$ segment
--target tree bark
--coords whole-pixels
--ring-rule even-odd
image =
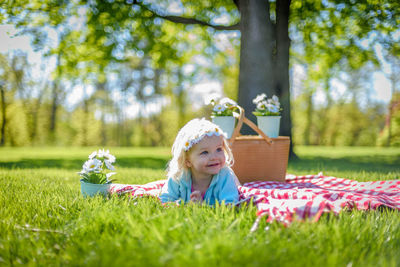
[[[60,63],[61,57],[61,52],[59,52],[57,56],[57,61],[56,65],[57,71],[57,75],[54,81],[52,89],[52,102],[50,116],[50,129],[49,127],[50,141],[52,143],[54,143],[56,138],[55,135],[56,126],[57,114],[59,102],[59,80],[61,76],[61,61]]]
[[[101,145],[105,146],[107,143],[107,129],[105,119],[105,117],[107,109],[109,103],[108,98],[109,97],[106,86],[106,82],[98,82],[96,85],[96,91],[99,103],[99,110],[101,111],[100,122],[100,129]]]
[[[5,132],[7,120],[6,119],[6,109],[5,96],[5,92],[4,88],[2,84],[0,84],[0,94],[1,100],[2,114],[2,118],[1,133],[0,146],[4,146],[5,142]]]
[[[275,91],[280,100],[281,104],[283,108],[280,129],[280,135],[284,136],[288,136],[291,138],[290,147],[290,157],[296,157],[293,151],[292,126],[291,115],[291,104],[289,74],[289,60],[290,48],[289,27],[290,5],[292,0],[277,0],[276,5],[276,19],[277,17],[276,26],[276,54],[275,83]]]
[[[53,85],[52,92],[52,101],[50,113],[50,123],[49,132],[50,142],[53,144],[55,141],[55,134],[56,124],[58,105],[58,82],[56,81],[55,80]]]
[[[271,21],[270,14],[270,5],[268,0],[240,0],[238,4],[241,16],[240,26],[241,36],[240,61],[238,104],[244,108],[247,112],[247,117],[255,123],[256,118],[251,112],[255,107],[252,101],[258,94],[265,93],[270,97],[275,94],[280,98],[281,106],[283,107],[280,131],[280,135],[292,137],[291,128],[292,128],[290,106],[289,61],[289,51],[290,47],[289,30],[289,20],[290,0],[277,0],[276,5],[276,25]],[[242,134],[249,134],[252,132],[248,127],[243,127]],[[290,152],[290,156],[295,156],[293,152],[293,144],[291,141]]]
[[[238,104],[244,108],[247,112],[246,116],[255,123],[256,117],[250,112],[255,109],[252,100],[259,94],[264,93],[271,96],[274,92],[274,67],[272,53],[274,49],[273,26],[270,18],[270,14],[269,2],[265,0],[242,0],[238,2],[241,16],[240,28],[241,34],[240,61]],[[253,133],[249,127],[244,127],[242,133],[247,134]]]
[[[186,122],[185,116],[186,117],[187,104],[186,94],[184,89],[182,85],[183,81],[183,77],[182,68],[178,68],[177,72],[178,80],[178,84],[176,93],[176,97],[178,112],[178,123],[179,127],[182,127]]]
[[[83,110],[82,129],[82,146],[88,146],[88,133],[89,115],[89,98],[87,95],[87,91],[86,87],[83,87]]]
[[[282,121],[280,131],[281,134],[287,136],[291,136],[291,128],[290,105],[290,97],[289,70],[289,51],[290,47],[289,30],[289,18],[290,0],[278,0],[276,10],[277,21],[276,26],[276,49],[277,53],[276,55],[275,82],[275,92],[280,99],[281,105],[283,106],[282,117]]]
[[[311,91],[309,90],[307,90],[307,92],[305,96],[306,98],[306,102],[307,106],[306,111],[306,121],[304,133],[303,138],[304,145],[310,145],[311,143],[311,132],[313,109],[313,95]]]
[[[36,140],[37,132],[40,107],[41,107],[43,96],[44,98],[45,89],[44,89],[40,92],[39,96],[36,101],[33,105],[31,112],[32,120],[32,128],[30,134],[31,143],[32,145],[35,144]]]
[[[392,122],[393,108],[395,101],[394,96],[395,98],[396,84],[397,83],[396,76],[397,76],[395,70],[395,62],[393,62],[391,66],[391,74],[389,77],[389,78],[391,85],[391,99],[388,105],[388,113],[387,120],[388,130],[388,134],[386,146],[391,146],[392,132]]]

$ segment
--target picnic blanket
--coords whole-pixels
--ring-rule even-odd
[[[260,220],[266,215],[268,222],[278,221],[286,225],[290,224],[294,220],[303,220],[308,219],[317,221],[323,213],[333,212],[335,215],[344,209],[349,210],[355,209],[362,210],[375,210],[381,207],[385,207],[396,210],[400,210],[400,180],[360,182],[347,179],[329,176],[325,176],[321,174],[315,175],[308,175],[302,176],[286,175],[286,182],[266,181],[250,182],[238,187],[240,195],[240,200],[236,205],[238,206],[245,202],[253,201],[257,208],[257,219],[251,230],[256,229]],[[114,184],[111,188],[111,193],[118,194],[129,194],[134,197],[138,197],[149,196],[158,197],[163,186],[166,180],[161,180],[142,185],[132,185]]]

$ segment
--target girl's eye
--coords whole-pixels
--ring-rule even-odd
[[[207,155],[209,153],[206,151],[204,151],[199,154],[203,155]]]
[[[222,152],[224,150],[221,148],[217,148],[217,152]]]

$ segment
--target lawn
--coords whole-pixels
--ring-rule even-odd
[[[268,224],[263,221],[257,231],[250,233],[250,229],[256,217],[256,208],[251,205],[235,209],[223,206],[211,207],[189,205],[165,208],[155,199],[147,198],[132,200],[127,197],[115,197],[104,199],[100,197],[85,199],[81,196],[78,172],[89,154],[97,148],[0,148],[0,266],[26,265],[55,266],[63,265],[82,266],[165,266],[345,266],[400,266],[400,212],[387,210],[364,212],[359,211],[343,212],[338,216],[326,214],[317,222],[295,222],[287,228],[278,223]],[[295,147],[300,159],[289,162],[288,173],[299,175],[319,173],[362,181],[400,179],[400,148],[332,147]],[[117,157],[117,178],[119,183],[140,184],[164,178],[165,167],[170,157],[168,148],[111,148],[111,153]]]

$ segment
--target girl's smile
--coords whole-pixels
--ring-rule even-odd
[[[168,181],[164,184],[160,198],[163,203],[181,200],[185,202],[190,202],[206,203],[212,205],[220,201],[225,201],[225,203],[234,203],[238,201],[239,195],[237,186],[239,183],[233,171],[230,167],[233,163],[233,156],[226,139],[226,134],[215,124],[203,118],[201,119],[194,119],[189,122],[179,131],[172,147],[172,158],[168,165]]]
[[[213,163],[215,164],[210,164],[206,166],[209,167],[219,166],[219,163]]]
[[[200,142],[196,144],[190,149],[186,163],[188,168],[190,168],[192,173],[192,178],[196,180],[199,179],[207,179],[211,180],[212,176],[216,174],[224,167],[225,163],[225,153],[223,147],[223,136],[205,136]]]

